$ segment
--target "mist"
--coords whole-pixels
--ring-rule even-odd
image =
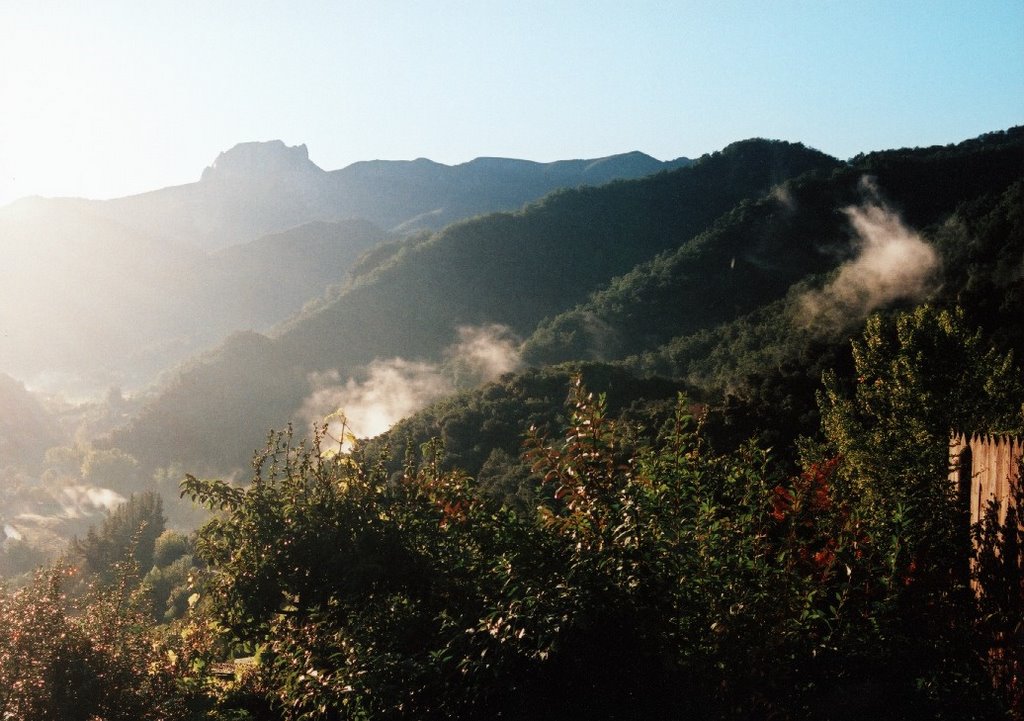
[[[482,326],[462,326],[457,329],[457,341],[446,349],[442,363],[409,360],[402,358],[378,359],[365,368],[360,377],[350,376],[346,378],[336,369],[321,373],[312,374],[309,379],[314,391],[304,400],[299,416],[306,424],[319,425],[328,420],[328,433],[340,440],[344,431],[361,438],[372,437],[385,432],[396,423],[448,395],[495,379],[520,367],[519,339],[505,326],[491,324]]]
[[[821,289],[809,292],[802,297],[799,308],[800,324],[822,330],[847,327],[860,322],[873,311],[897,300],[923,301],[936,289],[941,262],[937,251],[915,231],[905,224],[899,214],[885,203],[873,179],[865,177],[861,181],[862,203],[843,209],[854,235],[855,256],[840,266],[833,280]]]
[[[67,518],[78,518],[109,514],[127,500],[124,496],[111,489],[86,485],[75,485],[62,488],[62,496],[59,500],[63,509],[63,516]]]
[[[84,483],[75,483],[61,487],[54,484],[36,481],[21,483],[12,478],[5,478],[6,491],[0,501],[0,549],[6,541],[23,541],[54,555],[65,547],[68,539],[84,533],[92,526],[98,524],[126,500],[125,496],[111,489]]]
[[[360,437],[374,436],[384,432],[396,421],[413,413],[454,390],[452,382],[441,374],[436,364],[394,358],[374,361],[367,367],[363,381],[350,377],[342,384],[340,374],[335,370],[310,378],[314,384],[322,384],[305,401],[300,415],[309,423],[315,424],[340,411],[349,432]],[[330,422],[329,432],[337,438],[341,437],[341,420]]]
[[[456,383],[459,387],[471,387],[494,380],[503,374],[514,371],[521,367],[520,340],[505,326],[497,324],[490,324],[481,326],[462,326],[457,329],[458,342],[447,349],[445,353],[448,366],[455,371]]]

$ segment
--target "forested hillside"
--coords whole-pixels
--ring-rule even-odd
[[[52,419],[38,399],[27,391],[23,384],[6,375],[0,375],[0,407],[4,411],[0,418],[0,457],[7,466],[35,468],[44,452],[59,441],[60,435],[58,429],[52,427]]]
[[[198,182],[105,201],[70,198],[25,198],[0,209],[0,238],[4,239],[6,264],[0,271],[0,325],[11,340],[0,347],[0,369],[36,387],[77,398],[99,398],[111,385],[138,391],[152,382],[158,373],[212,347],[234,331],[263,331],[297,313],[305,303],[346,282],[348,269],[363,252],[420,228],[438,228],[459,219],[497,210],[514,210],[556,189],[638,177],[688,164],[686,158],[663,163],[641,153],[543,163],[487,157],[452,167],[425,160],[360,163],[327,173],[311,162],[304,146],[291,148],[277,141],[241,144],[219,155]],[[397,236],[381,228],[396,228]]]
[[[314,390],[309,374],[336,374],[343,386],[347,379],[365,377],[368,365],[378,359],[438,362],[457,341],[459,328],[499,325],[519,338],[529,335],[540,321],[585,299],[589,293],[664,250],[679,247],[741,201],[760,196],[785,179],[809,172],[828,174],[839,162],[818,152],[793,144],[755,140],[736,143],[685,168],[639,180],[561,191],[517,213],[497,214],[459,223],[403,249],[339,295],[306,310],[269,336],[232,339],[214,354],[184,370],[125,432],[116,433],[110,440],[148,465],[161,466],[188,456],[205,468],[225,470],[243,465],[266,431],[294,417]]]
[[[952,148],[927,148],[867,156],[826,176],[814,174],[789,181],[762,198],[742,203],[694,239],[623,274],[571,310],[543,321],[524,344],[521,358],[530,365],[601,360],[636,375],[677,379],[693,398],[707,405],[706,433],[724,451],[756,436],[782,459],[796,460],[789,450],[799,434],[813,436],[821,425],[816,400],[823,372],[834,368],[844,380],[853,373],[848,341],[872,310],[906,307],[925,299],[943,307],[962,307],[971,326],[983,328],[991,342],[1020,356],[1024,351],[1019,305],[1024,278],[1019,271],[1024,245],[1023,207],[1024,139],[1019,131],[993,135]],[[454,465],[504,486],[510,495],[521,492],[514,479],[526,477],[511,439],[493,440],[491,434],[458,432],[491,424],[495,398],[503,398],[511,384],[527,383],[527,376],[482,389],[460,403],[445,402],[397,425],[386,439],[399,450],[438,437],[445,439]],[[559,409],[557,396],[537,394],[521,405],[522,429],[539,418],[550,419]],[[875,223],[861,224],[862,234],[851,226],[851,215],[865,219],[873,211]],[[867,187],[861,160],[880,172]],[[615,388],[596,378],[590,385],[615,397]],[[902,218],[914,217],[924,232],[911,233]],[[959,196],[949,189],[949,178],[964,177]],[[880,190],[889,186],[904,189],[899,201]],[[636,393],[629,400],[657,401],[659,395]]]
[[[674,339],[746,314],[782,296],[796,281],[827,273],[838,267],[865,266],[865,255],[886,253],[884,233],[892,234],[901,222],[934,238],[944,222],[954,225],[965,220],[954,212],[1001,202],[999,197],[1021,176],[1024,134],[1017,131],[990,136],[952,148],[930,148],[874,154],[856,159],[827,177],[804,177],[780,185],[774,193],[737,207],[703,234],[616,279],[582,305],[542,323],[523,351],[527,362],[548,363],[581,358],[619,359],[658,348]],[[923,298],[927,291],[911,273],[883,288],[887,280],[880,272],[876,277],[859,279],[863,286],[855,290],[866,298],[829,316],[826,324],[810,316],[832,309],[792,309],[794,326],[827,325],[819,331],[840,332],[858,325],[868,311],[892,301]],[[946,256],[940,266],[951,274],[958,274],[968,242],[962,236],[959,243],[944,241]],[[880,216],[857,228],[850,223],[853,212],[874,212]],[[893,255],[885,260],[927,264],[926,258]],[[861,180],[870,177],[872,186],[865,188]],[[939,268],[918,268],[922,274]]]
[[[536,364],[586,359],[628,361],[634,369],[686,380],[708,400],[758,395],[745,380],[754,373],[784,385],[792,364],[821,373],[814,355],[837,360],[848,333],[872,310],[954,291],[943,275],[960,266],[935,243],[958,222],[957,210],[994,202],[1021,174],[1021,132],[993,134],[955,146],[873,153],[843,164],[802,147],[762,141],[739,142],[686,168],[640,180],[560,192],[519,213],[488,216],[390,246],[361,268],[353,284],[305,310],[268,337],[239,338],[183,371],[129,428],[109,440],[151,466],[165,466],[189,452],[211,470],[241,467],[268,428],[315,420],[307,401],[322,391],[370,381],[374,362],[393,360],[441,365],[451,361],[459,329],[498,326],[512,338],[526,338],[521,361]],[[813,391],[807,390],[794,414],[813,428]],[[877,270],[879,264],[906,271],[890,278]],[[806,389],[816,382],[799,371]],[[320,407],[321,417],[336,409]]]
[[[297,721],[311,719],[898,719],[1024,719],[1020,625],[1024,489],[984,509],[974,523],[950,474],[949,431],[1024,434],[1024,322],[1024,130],[1016,128],[950,146],[877,152],[841,162],[798,144],[744,140],[682,168],[642,179],[560,191],[519,211],[466,220],[439,231],[385,238],[350,263],[349,276],[266,335],[241,331],[180,369],[141,409],[117,391],[82,412],[78,435],[92,440],[48,449],[38,474],[20,471],[14,501],[36,511],[5,519],[0,573],[17,578],[0,594],[0,714],[16,718],[128,718],[149,721]],[[319,255],[339,227],[313,224],[218,257],[242,278],[283,279],[279,296],[238,300],[239,306],[296,302],[289,251]],[[0,430],[11,457],[39,452],[49,412],[17,382],[4,380],[0,395],[32,418],[39,437]],[[45,559],[57,525],[78,535],[54,565],[31,577],[24,572]],[[213,517],[195,533],[183,533],[192,500]],[[372,244],[375,228],[352,222],[343,226]]]
[[[151,383],[158,373],[216,344],[234,330],[266,329],[300,311],[305,303],[344,281],[346,271],[363,252],[391,237],[363,220],[309,224],[208,255],[185,243],[141,233],[70,203],[54,205],[43,200],[27,200],[0,210],[0,231],[8,248],[0,278],[0,324],[8,340],[0,346],[0,368],[38,388],[64,393],[72,398],[100,396],[110,386],[141,388]]]
[[[1024,657],[1012,634],[1019,621],[1021,533],[1016,506],[1002,519],[997,504],[970,530],[948,476],[948,428],[1021,421],[1021,369],[964,323],[964,314],[923,305],[889,318],[874,314],[854,341],[856,388],[827,373],[820,401],[822,433],[801,443],[799,471],[787,473],[756,443],[721,454],[708,444],[702,423],[682,397],[649,413],[612,413],[610,403],[572,376],[560,421],[526,431],[523,452],[535,497],[509,497],[457,467],[445,468],[442,439],[407,454],[399,472],[363,453],[322,453],[335,442],[321,435],[302,443],[287,432],[270,438],[245,486],[187,476],[182,491],[218,515],[191,538],[165,531],[159,499],[148,493],[130,500],[75,545],[64,562],[15,592],[0,592],[0,653],[4,711],[61,717],[72,712],[161,720],[416,718],[659,719],[861,719],[1019,718],[1022,709],[1015,671]],[[527,394],[554,393],[558,371],[484,395],[496,410],[483,413],[485,425]],[[618,391],[663,395],[668,386],[592,367],[590,377]],[[529,411],[543,423],[544,408]]]

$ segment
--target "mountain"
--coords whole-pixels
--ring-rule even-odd
[[[405,234],[418,227],[432,227],[499,208],[516,208],[559,187],[604,183],[614,178],[646,175],[688,163],[685,159],[664,163],[637,152],[597,159],[541,163],[488,157],[452,167],[426,161],[360,163],[328,173],[309,161],[307,148],[275,141],[240,144],[220,154],[194,183],[111,200],[26,198],[0,209],[0,250],[5,256],[0,282],[0,370],[29,381],[31,385],[77,396],[94,395],[112,384],[136,389],[152,381],[157,373],[212,346],[235,331],[265,331],[346,280],[348,269],[370,248],[396,238],[379,227],[397,227]]]
[[[913,239],[917,230],[933,232],[963,205],[1000,195],[1021,176],[1024,133],[1018,130],[949,147],[917,149],[874,154],[857,159],[826,177],[809,176],[788,181],[767,196],[740,204],[699,237],[640,265],[593,294],[583,303],[542,323],[524,346],[524,359],[535,365],[582,359],[616,360],[651,351],[680,338],[759,310],[766,301],[783,297],[797,281],[833,270],[841,262],[860,273],[861,283],[850,291],[866,298],[878,296],[876,307],[915,295],[898,292],[914,280],[913,269],[902,269],[894,286],[895,269],[868,267],[874,259],[880,264],[922,262],[922,255],[906,256],[896,251],[930,247],[927,238]],[[828,318],[828,327],[816,329],[842,332],[859,325],[870,308],[855,304]],[[962,267],[962,263],[949,260],[941,264],[950,272]],[[793,302],[812,296],[811,288],[802,289]],[[679,376],[681,369],[660,365],[659,370]],[[809,311],[793,308],[792,315]],[[701,307],[699,315],[686,310]]]
[[[0,240],[5,260],[0,270],[0,369],[36,386],[75,395],[94,395],[112,385],[137,388],[150,382],[157,373],[221,341],[228,333],[248,329],[264,330],[298,312],[306,302],[345,279],[348,268],[367,250],[391,237],[362,220],[308,224],[213,253],[204,252],[187,243],[150,235],[91,212],[87,203],[27,199],[0,209]]]
[[[202,324],[203,336],[210,343],[221,340],[232,332],[245,329],[264,330],[289,318],[332,286],[343,284],[351,267],[364,255],[380,244],[391,241],[391,236],[365,220],[353,219],[333,222],[313,221],[285,231],[261,237],[248,243],[231,246],[209,254],[195,270],[191,279],[189,295],[194,312],[208,319]]]
[[[520,337],[530,334],[539,322],[584,300],[589,293],[662,251],[680,246],[743,200],[764,194],[780,181],[809,172],[830,173],[840,162],[799,144],[754,140],[737,143],[683,168],[636,180],[559,191],[517,213],[499,213],[455,224],[435,234],[401,244],[343,292],[309,308],[267,337],[251,334],[237,336],[178,375],[129,428],[108,440],[150,465],[161,466],[186,457],[220,470],[243,466],[268,429],[296,418],[319,378],[335,375],[340,383],[364,375],[374,360],[400,358],[410,362],[438,362],[459,339],[460,328],[485,328],[497,324]]]
[[[605,397],[608,413],[654,432],[670,416],[674,394],[685,390],[703,418],[703,436],[718,451],[731,451],[753,438],[772,450],[773,460],[796,468],[795,438],[818,436],[820,423],[816,396],[825,370],[853,385],[849,338],[861,330],[867,306],[847,303],[825,323],[810,323],[808,298],[819,298],[857,267],[860,280],[880,283],[886,276],[870,276],[871,254],[905,244],[935,253],[928,286],[907,283],[918,269],[899,269],[904,288],[894,288],[871,309],[887,312],[924,300],[938,306],[963,309],[969,327],[980,327],[995,347],[1024,354],[1024,327],[1019,318],[1024,281],[1019,262],[1024,253],[1024,174],[1020,164],[1024,135],[1013,130],[950,147],[891,152],[873,157],[874,182],[865,183],[863,167],[854,162],[827,175],[810,174],[788,181],[760,199],[743,202],[694,239],[633,268],[569,311],[543,321],[523,346],[521,359],[531,367],[431,404],[364,444],[365,456],[398,474],[407,455],[436,437],[444,444],[443,467],[465,469],[482,493],[528,515],[536,506],[537,479],[521,456],[523,436],[530,427],[549,432],[566,424],[564,400],[571,372],[580,374],[588,391]],[[850,237],[852,219],[863,220],[868,210],[884,229],[889,245],[870,245],[880,238]],[[904,216],[923,224],[920,233],[909,232]],[[870,283],[858,284],[857,303],[869,295]],[[900,188],[898,199],[883,197],[880,188]]]
[[[216,250],[317,220],[337,220],[350,214],[329,212],[331,197],[329,175],[310,161],[305,145],[287,147],[280,140],[264,143],[242,143],[220,154],[203,172],[198,182],[156,190],[137,195],[105,201],[87,201],[95,212],[139,231],[193,244],[207,251]]]
[[[39,398],[28,391],[23,384],[4,374],[0,374],[0,463],[3,468],[33,468],[37,466],[47,448],[57,444],[60,439],[54,416],[45,409]],[[6,488],[6,493],[14,490]]]
[[[366,216],[381,226],[405,232],[428,229],[437,230],[460,219],[495,211],[514,210],[557,189],[588,185],[596,186],[620,179],[634,179],[688,165],[691,161],[685,158],[662,162],[641,153],[635,152],[588,160],[567,160],[545,163],[503,158],[480,158],[454,166],[445,166],[423,159],[412,161],[376,161],[356,164],[331,173],[337,185],[340,205],[350,214]]]
[[[310,161],[306,145],[289,146],[277,141],[242,143],[220,154],[196,182],[106,201],[74,201],[94,214],[149,235],[192,244],[206,250],[217,250],[310,222],[360,218],[383,228],[407,232],[418,229],[437,229],[462,218],[500,210],[513,210],[558,188],[602,184],[619,178],[637,178],[690,163],[685,157],[665,163],[638,152],[586,160],[569,160],[544,163],[502,158],[481,158],[451,167],[425,159],[409,161],[365,161],[328,173]]]
[[[710,400],[743,386],[749,373],[767,374],[777,390],[758,390],[759,403],[777,393],[788,404],[795,386],[804,394],[789,404],[795,423],[807,424],[821,358],[833,358],[866,312],[936,296],[946,277],[942,254],[933,258],[938,231],[961,217],[964,207],[999,197],[1024,175],[1024,132],[1017,128],[951,146],[877,152],[843,163],[798,145],[760,140],[742,141],[680,169],[633,181],[561,191],[517,213],[501,213],[458,223],[434,234],[411,238],[376,251],[347,289],[312,305],[267,336],[238,336],[173,379],[131,425],[105,441],[157,466],[191,455],[204,468],[223,471],[241,466],[269,428],[309,421],[309,403],[329,385],[346,403],[390,358],[411,365],[451,364],[461,329],[501,326],[509,336],[528,339],[522,350],[526,361],[536,365],[589,358],[628,361],[634,369],[685,379]],[[872,226],[904,243],[896,255],[871,256],[867,265],[895,271],[895,283],[868,275],[884,287],[875,305],[861,303],[874,289],[853,284],[845,301],[838,285],[864,270],[865,249],[880,241],[868,237]],[[819,305],[810,321],[800,317],[812,299]]]
[[[727,451],[754,437],[790,473],[801,436],[817,437],[820,424],[816,401],[823,371],[833,371],[838,383],[857,387],[849,342],[870,312],[890,313],[926,301],[943,308],[962,308],[967,322],[999,349],[1024,353],[1024,327],[1018,317],[1024,293],[1024,129],[1016,128],[948,146],[880,151],[842,162],[798,144],[758,139],[738,142],[681,168],[638,179],[563,189],[521,209],[467,219],[433,232],[392,235],[363,220],[315,221],[212,252],[126,227],[72,200],[41,208],[31,200],[0,210],[0,233],[8,245],[4,284],[33,295],[24,316],[4,303],[4,331],[24,335],[34,323],[54,336],[37,348],[48,362],[101,348],[92,362],[169,357],[167,349],[141,343],[202,330],[206,339],[237,329],[221,343],[164,376],[155,394],[127,399],[114,392],[70,426],[93,443],[49,452],[40,478],[50,478],[51,508],[92,457],[131,473],[132,483],[160,489],[168,500],[182,472],[240,476],[269,429],[295,424],[299,435],[340,407],[360,435],[375,436],[362,447],[370,460],[398,473],[408,451],[439,437],[448,452],[445,467],[460,466],[476,478],[484,493],[522,511],[534,508],[535,479],[518,453],[524,430],[559,426],[570,376],[580,370],[589,389],[604,396],[610,413],[657,433],[679,391],[687,392],[710,448]],[[9,463],[25,468],[49,445],[68,442],[46,429],[54,423],[20,383],[0,377],[0,397],[10,410],[0,441]],[[35,493],[30,472],[10,473],[18,504]],[[76,310],[102,313],[118,332],[104,335]],[[50,231],[35,235],[25,232],[26,218],[44,210]],[[88,296],[93,282],[118,290],[121,305]],[[299,152],[278,173],[313,174]],[[248,161],[217,162],[217,172],[246,172]],[[95,487],[130,491],[97,473]],[[201,348],[198,337],[187,336],[180,350]],[[47,280],[36,289],[21,270]]]
[[[130,230],[108,219],[91,214],[86,206],[75,203],[57,203],[28,199],[0,209],[0,238],[4,261],[0,270],[0,369],[24,379],[53,381],[54,376],[86,376],[85,383],[104,386],[118,379],[98,377],[108,372],[104,368],[131,365],[147,345],[160,339],[159,327],[166,307],[162,291],[170,291],[169,280],[182,277],[203,257],[195,248]]]

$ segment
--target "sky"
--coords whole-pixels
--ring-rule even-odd
[[[543,160],[589,157],[639,150],[659,158],[696,157],[752,136],[798,141],[844,159],[870,150],[949,143],[1024,123],[1024,1],[707,0],[614,0],[416,1],[104,0],[0,0],[0,205],[26,195],[110,198],[196,181],[219,153],[242,141],[281,139],[289,145],[306,144],[313,162],[329,171],[360,160],[429,158],[452,165],[483,155]]]

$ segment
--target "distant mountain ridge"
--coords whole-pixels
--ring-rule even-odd
[[[800,331],[784,312],[789,300],[822,283],[861,251],[864,242],[851,231],[850,207],[865,208],[865,186],[878,188],[885,206],[871,206],[922,231],[925,246],[964,207],[995,200],[1024,173],[1021,129],[1011,129],[951,146],[881,151],[843,162],[798,144],[758,139],[737,142],[682,169],[634,180],[556,192],[518,212],[491,214],[375,250],[348,287],[303,311],[268,335],[240,334],[178,373],[130,424],[102,442],[129,452],[145,466],[161,466],[189,456],[197,469],[222,473],[243,466],[269,428],[309,421],[300,414],[325,378],[350,390],[371,379],[375,362],[393,358],[407,368],[442,363],[463,327],[502,328],[528,342],[521,348],[526,364],[635,357],[629,367],[665,372],[678,379],[705,379],[706,394],[733,387],[747,368],[773,373],[788,363],[799,370],[782,378],[812,395],[832,338],[861,317],[855,308],[825,336]],[[802,401],[786,411],[797,428],[813,421]],[[717,357],[721,372],[705,368],[704,356]],[[883,226],[898,239],[902,232],[890,217]],[[1019,258],[1010,253],[1004,275]]]
[[[325,171],[310,160],[306,145],[291,146],[275,141],[241,143],[219,154],[197,182],[104,201],[57,199],[48,202],[72,202],[124,226],[154,236],[194,244],[205,250],[215,250],[314,221],[329,222],[359,218],[385,229],[403,232],[425,229],[435,230],[463,218],[496,211],[516,209],[559,188],[602,184],[619,179],[633,179],[690,164],[686,157],[663,162],[637,151],[600,158],[548,162],[486,157],[451,166],[422,158],[408,161],[361,161],[335,171]]]
[[[0,209],[0,246],[5,262],[0,270],[0,369],[36,386],[86,396],[112,383],[139,388],[161,371],[241,330],[263,331],[291,316],[330,287],[346,283],[348,270],[366,250],[396,237],[382,227],[405,231],[436,227],[493,210],[516,209],[558,188],[603,184],[609,180],[653,173],[688,162],[684,158],[667,164],[637,152],[604,158],[543,163],[501,158],[482,158],[452,167],[426,160],[362,162],[328,173],[311,161],[306,145],[290,146],[278,141],[241,143],[219,154],[197,182],[106,201],[71,198],[25,198]]]
[[[243,466],[269,429],[289,422],[312,390],[309,379],[337,372],[340,380],[359,374],[376,359],[400,358],[436,363],[458,336],[458,328],[502,326],[521,338],[530,334],[542,320],[571,308],[611,280],[665,250],[681,246],[742,201],[758,197],[783,180],[809,172],[828,174],[841,165],[838,160],[799,144],[757,139],[735,143],[689,166],[635,180],[561,190],[515,213],[497,213],[458,223],[397,249],[340,293],[308,308],[269,335],[238,334],[179,373],[143,411],[131,426],[108,440],[150,466],[164,466],[188,455],[215,472]]]

